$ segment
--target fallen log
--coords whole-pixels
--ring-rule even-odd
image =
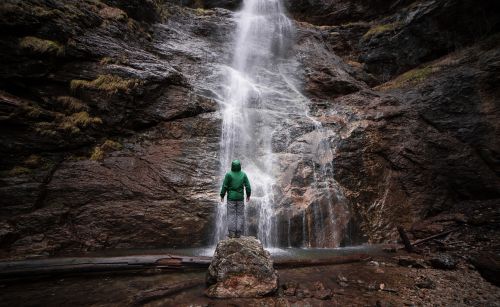
[[[204,279],[195,279],[173,284],[168,285],[161,287],[149,290],[143,291],[134,296],[134,305],[142,305],[151,301],[175,294],[182,291],[204,284]]]
[[[13,261],[0,262],[0,279],[19,278],[29,278],[43,276],[70,275],[74,275],[90,273],[143,271],[152,269],[165,270],[174,270],[205,269],[210,265],[211,257],[196,257],[169,255],[139,255],[137,256],[113,257],[84,257]],[[371,258],[366,254],[352,254],[354,255],[336,256],[330,258],[308,259],[277,259],[273,262],[276,268],[313,266],[343,264],[368,260]]]
[[[212,257],[194,257],[170,255],[140,255],[136,256],[114,257],[94,257],[58,258],[38,260],[26,260],[18,261],[0,262],[0,278],[9,278],[28,277],[44,275],[57,275],[120,271],[133,271],[151,269],[174,269],[205,268],[209,266]]]
[[[370,260],[372,258],[366,254],[352,254],[354,255],[338,256],[329,258],[309,259],[280,259],[274,260],[274,266],[277,268],[301,267],[308,266],[313,266],[330,265],[343,264]]]

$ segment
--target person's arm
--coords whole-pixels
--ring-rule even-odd
[[[244,178],[244,183],[246,195],[246,201],[248,202],[250,199],[251,191],[251,187],[247,176],[245,173]]]
[[[226,174],[224,178],[220,194],[221,198],[221,202],[223,202],[225,195],[228,190],[228,188],[230,177],[229,179],[229,174]]]

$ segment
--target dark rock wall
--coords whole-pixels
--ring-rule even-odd
[[[1,2],[0,77],[1,174],[0,181],[0,246],[3,257],[41,253],[58,254],[98,249],[207,245],[210,241],[218,189],[217,179],[220,119],[215,100],[220,84],[219,64],[230,62],[233,21],[231,12],[217,7],[236,9],[239,1],[172,2],[166,1],[19,1],[11,0]],[[303,93],[311,99],[311,115],[323,124],[333,154],[330,158],[342,200],[336,195],[334,213],[345,218],[337,227],[343,244],[394,240],[396,224],[408,226],[423,218],[450,210],[456,203],[469,200],[494,202],[500,198],[499,163],[499,91],[500,62],[498,1],[350,1],[285,1],[285,5],[297,21],[297,42],[294,51],[302,66]],[[313,166],[298,164],[290,154],[305,144],[315,143],[311,125],[299,122],[293,130],[294,139],[285,145],[279,140],[272,146],[284,157],[283,176],[279,178],[280,243],[300,246],[304,241],[304,220],[310,221],[314,210],[326,210],[324,195],[315,195],[310,188]],[[319,224],[310,226],[320,232],[309,236],[323,236]]]
[[[108,248],[117,248],[206,245],[209,240],[217,191],[213,170],[218,168],[219,117],[211,92],[217,81],[207,81],[214,61],[227,61],[227,53],[223,45],[230,40],[231,21],[225,17],[226,12],[200,12],[177,7],[160,6],[150,1],[8,1],[1,4],[2,23],[1,90],[1,157],[2,162],[0,219],[2,224],[0,242],[4,255],[69,252]]]

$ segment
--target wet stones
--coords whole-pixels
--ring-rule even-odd
[[[273,266],[273,262],[268,251],[265,251],[260,241],[252,237],[242,237],[237,239],[229,239],[221,241],[218,244],[206,277],[208,287],[205,293],[208,297],[221,298],[250,297],[261,297],[272,293],[276,291],[278,287],[278,275]]]
[[[292,281],[284,283],[281,287],[282,289],[282,294],[287,297],[294,297],[298,299],[314,298],[320,300],[330,300],[333,296],[333,291],[325,286],[321,281],[316,281],[313,285],[313,289],[301,288],[297,282]]]
[[[417,268],[427,268],[427,266],[424,261],[423,259],[414,258],[409,256],[400,256],[394,258],[400,266],[410,267]]]
[[[450,255],[444,254],[440,254],[430,260],[430,263],[433,268],[446,270],[450,270],[455,269],[457,265],[457,261],[452,257]]]
[[[349,283],[348,285],[348,279],[344,276],[341,274],[340,273],[337,277],[337,283],[343,288],[348,287]]]
[[[332,298],[332,290],[327,288],[325,288],[324,284],[318,281],[314,284],[315,290],[313,293],[313,296],[318,299],[323,300],[327,300]]]
[[[286,282],[286,283],[282,285],[283,290],[283,294],[286,296],[295,296],[297,291],[298,285],[296,282]]]

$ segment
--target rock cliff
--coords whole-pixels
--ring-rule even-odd
[[[238,8],[239,1],[210,1],[191,3],[143,0],[125,1],[7,0],[0,4],[1,47],[0,92],[1,157],[0,198],[0,245],[2,257],[73,253],[96,249],[207,245],[212,235],[218,187],[220,119],[217,102],[222,76],[221,65],[230,62],[235,17],[230,9]],[[310,115],[323,125],[324,135],[318,136],[310,123],[295,123],[285,136],[277,136],[273,147],[282,160],[276,191],[279,237],[282,245],[328,246],[394,240],[397,223],[408,227],[423,219],[448,211],[466,201],[497,203],[500,198],[499,160],[500,24],[498,1],[321,1],[304,2],[289,0],[285,4],[296,21],[296,43],[293,50],[300,62],[295,77],[303,81],[301,91],[310,101]],[[315,163],[301,163],[294,157],[313,155],[322,150],[320,144],[328,144],[331,154],[321,156],[331,164],[338,194],[322,193],[310,188],[318,167]],[[337,206],[327,208],[333,198]]]

